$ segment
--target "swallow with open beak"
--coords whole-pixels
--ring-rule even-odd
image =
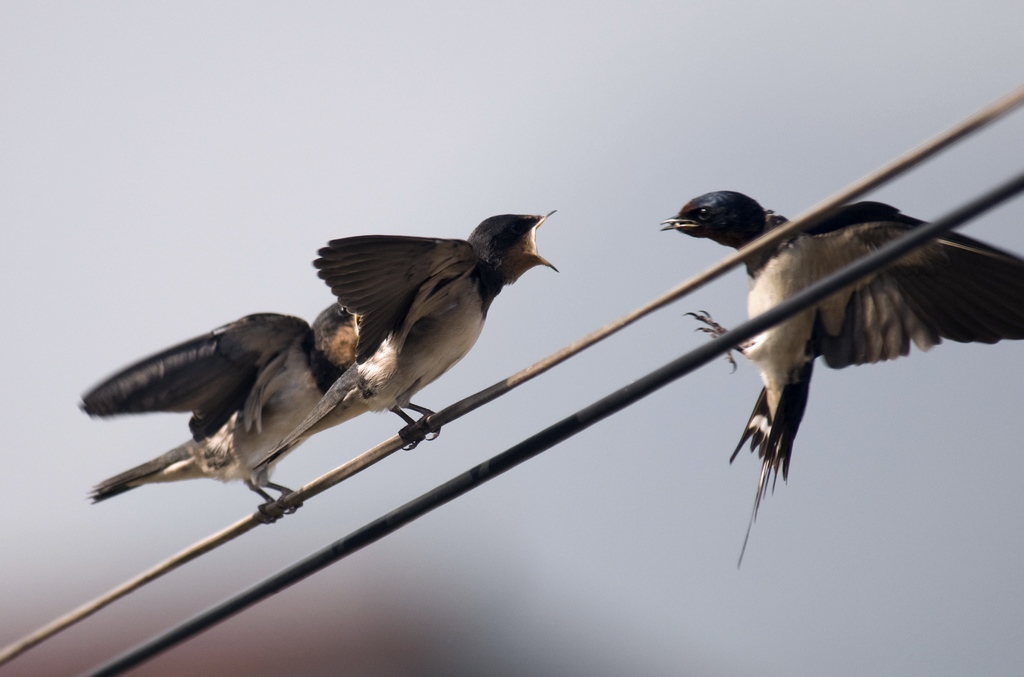
[[[252,481],[252,468],[307,416],[335,380],[355,361],[358,332],[356,317],[335,302],[318,316],[312,326],[300,318],[272,313],[251,315],[139,361],[104,381],[83,396],[81,407],[88,415],[104,417],[118,414],[152,412],[191,412],[191,439],[153,460],[99,483],[90,496],[95,503],[148,483],[209,477],[224,481],[241,480],[267,501],[273,500],[263,489],[268,487],[286,494],[287,488],[268,482],[272,467],[263,468],[260,485]]]
[[[403,410],[407,408],[424,416],[434,412],[411,403],[411,398],[462,359],[476,343],[491,304],[504,286],[514,283],[524,272],[538,265],[556,268],[537,253],[536,231],[550,215],[500,215],[487,218],[474,229],[467,240],[375,235],[335,239],[319,252],[315,265],[344,308],[361,316],[357,361],[336,381],[304,423],[279,443],[253,470],[254,482],[259,483],[266,468],[305,437],[369,411],[394,411],[408,424],[403,430],[411,429],[417,422]]]
[[[966,236],[951,232],[932,241],[897,261],[760,334],[741,347],[743,354],[757,365],[765,383],[732,459],[748,439],[763,461],[753,515],[766,491],[770,473],[787,478],[793,443],[807,403],[814,358],[823,356],[828,367],[839,368],[894,359],[909,353],[911,342],[924,351],[946,339],[961,342],[994,343],[1003,339],[1024,339],[1024,260]],[[748,316],[757,316],[786,298],[923,223],[879,202],[860,202],[838,208],[820,224],[744,261],[749,275]],[[739,248],[786,221],[742,193],[723,191],[705,194],[688,202],[663,228]]]

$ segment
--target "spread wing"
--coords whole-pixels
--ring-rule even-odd
[[[83,396],[82,409],[92,416],[108,416],[126,413],[191,411],[190,428],[196,441],[213,434],[237,411],[242,409],[262,370],[283,351],[310,332],[309,324],[299,318],[275,314],[255,314],[170,348],[127,367],[96,386]]]
[[[357,360],[362,362],[373,354],[388,335],[403,324],[418,293],[426,284],[436,289],[471,270],[478,260],[473,246],[463,240],[389,236],[359,236],[335,240],[319,251],[320,257],[313,263],[319,270],[319,276],[324,279],[346,309],[361,316]]]
[[[827,299],[818,307],[816,348],[832,368],[889,360],[908,353],[912,342],[925,351],[945,338],[956,341],[994,343],[1002,339],[1024,339],[1024,260],[968,237],[954,233],[932,241],[856,285]],[[859,223],[813,236],[823,274],[864,255],[922,223],[899,214],[894,209],[869,202],[876,216],[881,206],[892,211],[887,220]],[[850,206],[865,211],[865,203]]]

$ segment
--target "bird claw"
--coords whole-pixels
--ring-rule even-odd
[[[726,333],[727,329],[712,319],[710,315],[707,311],[702,310],[697,312],[688,312],[684,314],[692,317],[707,326],[697,327],[694,331],[700,331],[711,334],[713,337],[718,338]]]
[[[293,505],[285,505],[282,503],[290,494],[280,496],[277,500],[269,501],[260,505],[257,508],[257,512],[254,516],[256,520],[263,524],[271,524],[286,515],[294,514],[303,504],[301,501]]]
[[[298,501],[283,508],[283,514],[288,515],[294,514],[300,508],[305,504],[301,501]],[[283,496],[278,499],[279,503],[287,498],[286,496]],[[290,497],[291,493],[287,496]]]
[[[718,338],[727,333],[727,329],[712,319],[710,315],[707,311],[702,310],[697,312],[688,312],[684,314],[692,317],[707,326],[700,326],[694,329],[711,335],[713,339]],[[732,366],[732,374],[737,370],[738,366],[732,355],[731,349],[725,353],[724,359]],[[735,349],[743,355],[744,350],[742,346],[737,346]]]
[[[727,362],[731,365],[732,369],[731,373],[735,373],[738,367],[736,362],[732,355],[732,350],[728,350],[724,356]]]
[[[430,430],[425,424],[426,415],[420,419],[408,425],[399,431],[399,435],[406,444],[401,448],[407,451],[415,449],[423,440],[431,441],[437,438],[440,434],[440,430]]]
[[[263,497],[266,501],[258,506],[258,513],[255,517],[262,524],[272,524],[285,515],[294,514],[303,504],[300,500],[292,505],[284,505],[287,499],[294,496],[295,492],[284,486],[264,481],[262,486],[281,492],[278,498],[274,499],[254,482],[249,485],[251,489]]]
[[[259,505],[256,512],[253,516],[260,524],[272,524],[285,515],[286,511],[281,507],[277,501],[270,501]]]
[[[432,441],[438,437],[440,430],[432,430],[426,423],[426,419],[436,412],[424,407],[409,403],[405,407],[422,415],[418,420],[413,420],[400,406],[390,409],[406,421],[407,425],[399,431],[399,435],[406,444],[402,449],[407,450],[415,449],[423,440]]]

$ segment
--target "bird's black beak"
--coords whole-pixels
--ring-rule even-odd
[[[697,224],[691,220],[675,217],[662,221],[660,225],[662,225],[661,231],[675,230],[684,231],[689,228],[691,228]]]

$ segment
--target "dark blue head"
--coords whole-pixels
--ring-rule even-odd
[[[766,212],[757,202],[743,194],[731,191],[718,191],[705,194],[693,199],[683,206],[676,216],[663,222],[664,230],[676,230],[694,237],[708,238],[723,245],[739,248],[762,234],[766,228]]]
[[[502,284],[512,284],[527,270],[538,265],[544,265],[556,270],[554,266],[538,254],[536,243],[536,231],[550,214],[545,216],[527,215],[505,215],[493,216],[480,223],[473,231],[468,239],[482,261],[490,265],[500,276]]]

